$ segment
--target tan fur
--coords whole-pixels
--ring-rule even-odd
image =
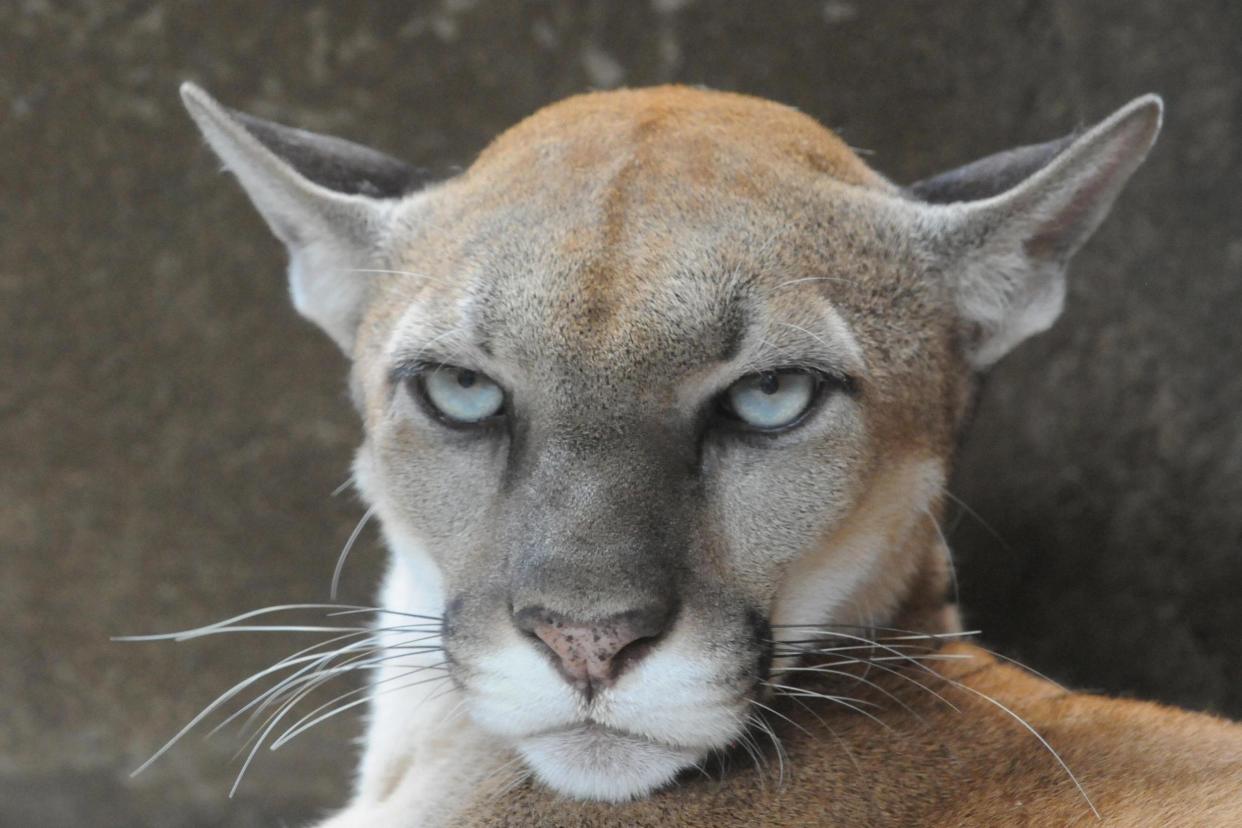
[[[396,553],[384,596],[392,609],[442,611],[457,686],[432,698],[377,695],[356,801],[328,825],[714,826],[1083,824],[1094,818],[1087,796],[1109,825],[1242,824],[1242,727],[1202,715],[1067,692],[968,645],[950,644],[921,667],[894,662],[806,686],[876,704],[880,720],[816,697],[773,698],[763,686],[765,648],[846,624],[874,624],[942,634],[959,630],[948,550],[938,528],[944,482],[981,368],[1054,319],[1064,293],[1064,263],[1097,225],[1159,131],[1159,100],[1139,99],[1069,145],[983,164],[1001,170],[996,190],[957,199],[958,177],[905,192],[871,170],[837,137],[795,109],[744,96],[673,87],[582,95],[544,109],[501,135],[464,174],[411,196],[379,203],[306,183],[197,90],[187,92],[191,111],[293,253],[295,294],[353,358],[352,386],[368,430],[357,464],[359,488],[379,513]],[[569,801],[529,782],[513,788],[521,744],[551,734],[561,785],[606,741],[571,745],[586,728],[607,724],[613,742],[638,741],[664,754],[717,748],[740,730],[741,714],[709,744],[663,736],[696,714],[694,693],[710,685],[716,709],[735,698],[774,705],[787,778],[743,767],[710,782],[688,773],[647,799],[622,805]],[[567,727],[560,680],[513,628],[514,596],[590,622],[665,593],[678,589],[679,619],[645,659],[666,665],[602,692],[632,718],[616,726],[606,705],[583,704]],[[712,397],[755,369],[736,356],[745,337],[771,370],[827,360],[850,380],[799,426],[780,436],[729,438],[724,427],[692,425]],[[435,355],[436,364],[465,360],[513,393],[512,431],[469,442],[431,422],[394,377],[394,362],[447,335],[459,337]],[[585,795],[619,800],[659,786],[604,789],[629,754],[604,752]],[[333,283],[362,261],[380,275],[366,282]],[[777,653],[775,679],[795,683],[790,657]],[[346,165],[309,166],[332,184]],[[659,544],[633,527],[660,523]],[[396,163],[363,155],[365,168],[386,169]],[[531,724],[494,738],[520,714]],[[1047,738],[1067,768],[1018,719]],[[454,716],[468,703],[477,724]],[[492,690],[470,698],[472,680]]]
[[[615,807],[568,801],[526,784],[495,798],[487,787],[478,790],[478,801],[455,824],[465,826],[554,826],[561,828],[655,828],[678,825],[718,828],[830,826],[1040,826],[1107,825],[1127,828],[1242,825],[1242,725],[1157,705],[1069,692],[968,644],[946,646],[942,653],[964,659],[932,663],[936,674],[909,666],[902,671],[910,680],[873,672],[868,678],[893,695],[846,680],[835,685],[837,692],[879,705],[876,715],[885,725],[826,701],[806,698],[805,707],[787,698],[778,710],[792,721],[775,721],[786,752],[784,783],[773,766],[762,772],[744,766],[711,781],[692,774],[676,787],[635,803]],[[995,699],[1029,722],[1063,758],[1085,788],[1103,820],[1097,820],[1076,786],[1051,754],[1033,735],[1000,709],[948,679]]]

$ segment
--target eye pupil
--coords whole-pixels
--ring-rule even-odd
[[[479,425],[503,414],[505,397],[503,389],[485,374],[474,370],[440,364],[418,373],[412,386],[416,398],[436,417],[442,421],[458,425]]]
[[[793,426],[810,410],[821,382],[813,372],[791,368],[758,372],[743,377],[730,386],[722,400],[726,412],[733,418],[755,429],[773,431]]]

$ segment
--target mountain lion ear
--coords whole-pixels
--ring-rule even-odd
[[[968,331],[968,355],[975,368],[988,367],[1025,338],[1048,328],[1060,313],[1065,295],[1065,274],[1068,261],[1102,221],[1124,185],[1148,153],[1161,127],[1163,105],[1159,96],[1149,95],[1134,100],[1088,131],[1052,142],[1003,152],[913,185],[907,193],[926,204],[920,217],[936,251],[939,267],[950,282],[960,316]]]
[[[394,200],[414,190],[419,181],[417,170],[391,157],[344,140],[290,128],[226,109],[200,88],[187,82],[180,89],[184,104],[211,147],[234,174],[275,235],[287,246],[290,257],[289,274],[293,303],[300,313],[320,325],[348,354],[351,349],[366,290],[367,278],[355,270],[374,267],[380,239],[387,228]]]

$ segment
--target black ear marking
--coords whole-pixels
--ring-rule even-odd
[[[907,192],[915,198],[926,203],[944,204],[988,198],[1008,190],[1051,162],[1079,136],[1077,132],[1045,143],[1017,147],[990,155],[970,163],[909,185]]]
[[[282,125],[235,110],[227,111],[268,149],[289,164],[308,180],[339,193],[384,199],[401,197],[424,186],[433,177],[427,172],[386,154],[347,140]]]

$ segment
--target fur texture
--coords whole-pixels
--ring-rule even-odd
[[[923,741],[898,747],[861,715],[846,724],[872,770],[851,782],[823,729],[793,742],[803,793],[746,812],[738,803],[760,776],[735,778],[714,789],[679,784],[641,805],[569,805],[534,787],[512,798],[493,788],[509,767],[570,798],[619,802],[651,795],[703,762],[748,741],[775,694],[794,692],[806,644],[859,625],[948,635],[958,628],[949,593],[949,556],[938,527],[943,485],[979,371],[1052,322],[1062,309],[1067,261],[1098,225],[1156,137],[1160,100],[1142,97],[1076,138],[994,157],[906,190],[893,186],[811,118],[784,106],[739,95],[665,87],[579,96],[542,110],[502,135],[460,176],[411,194],[407,167],[366,150],[232,114],[193,87],[183,92],[192,115],[291,253],[291,281],[298,309],[325,328],[352,358],[351,388],[368,434],[356,460],[356,484],[382,523],[394,557],[382,595],[388,609],[441,615],[452,693],[389,686],[418,658],[379,668],[356,799],[332,826],[456,823],[466,802],[481,802],[471,819],[484,824],[658,824],[720,821],[727,812],[804,825],[816,814],[863,820],[967,822],[998,811],[991,797],[1025,798],[1027,813],[1055,821],[1080,817],[1087,798],[1064,796],[1065,767],[1017,750],[1023,729],[973,711],[920,733]],[[521,627],[531,613],[570,619],[578,630],[637,615],[668,619],[624,672],[587,695],[559,675],[555,658]],[[1073,696],[1062,708],[1042,706],[1049,686],[994,664],[961,677],[1055,730],[1066,725],[1047,710],[1069,714],[1071,750],[1081,734],[1166,741],[1166,717]],[[761,435],[722,414],[729,388],[746,378],[782,370],[816,377],[817,396],[794,427]],[[483,376],[505,391],[504,410],[484,425],[447,424],[429,403],[419,377],[446,368]],[[1107,768],[1129,774],[1139,756],[1109,747],[1085,768],[1106,790],[1118,790]],[[1236,745],[1236,730],[1191,717],[1201,727]],[[972,796],[947,795],[956,780],[971,780]]]
[[[1242,823],[1242,726],[1153,704],[1072,693],[969,645],[950,645],[941,652],[962,659],[937,663],[934,671],[906,667],[902,673],[929,688],[890,674],[872,673],[876,688],[846,680],[809,684],[876,704],[878,722],[822,699],[784,700],[777,729],[786,751],[784,782],[773,768],[743,767],[715,780],[692,774],[676,787],[642,802],[610,807],[570,802],[527,783],[499,795],[494,792],[509,781],[502,775],[477,792],[477,801],[456,824],[474,826],[559,826],[563,828],[655,828],[668,825],[733,826],[882,826],[1109,825],[1133,828],[1168,826],[1230,826]],[[1017,713],[1045,738],[1078,777],[1101,816],[1097,820],[1082,794],[1046,747],[1009,715],[977,692]]]

